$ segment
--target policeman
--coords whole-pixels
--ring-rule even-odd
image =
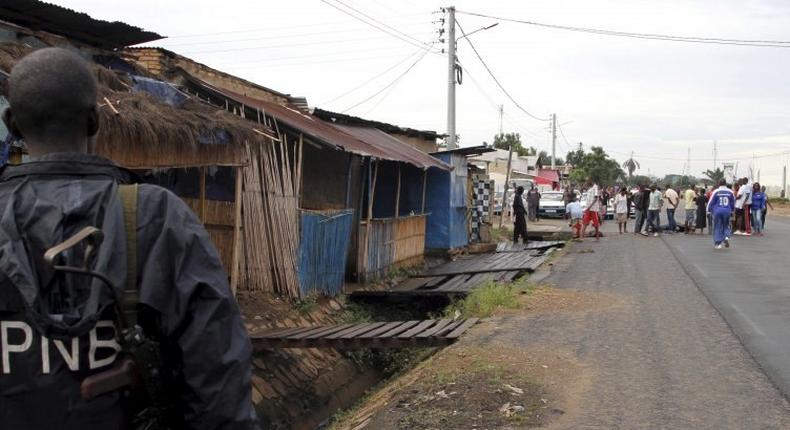
[[[116,338],[115,294],[98,279],[57,273],[41,259],[45,251],[89,225],[103,230],[105,239],[95,256],[93,270],[104,274],[119,289],[124,289],[130,263],[126,252],[127,236],[118,185],[135,181],[132,173],[99,156],[91,155],[99,125],[97,110],[97,83],[89,64],[72,52],[57,48],[45,48],[29,54],[14,67],[9,77],[9,107],[2,117],[11,132],[24,140],[32,162],[4,168],[0,174],[0,412],[2,429],[128,429],[136,412],[128,391],[111,391],[87,402],[79,393],[84,379],[113,368],[122,353]],[[172,402],[167,418],[169,428],[216,429],[252,429],[258,426],[251,400],[251,346],[217,253],[201,223],[180,198],[160,187],[141,184],[137,191],[136,238],[136,270],[131,270],[137,289],[136,319],[147,335],[159,342],[163,365],[159,372]],[[65,264],[80,266],[85,256],[79,251],[64,253]]]

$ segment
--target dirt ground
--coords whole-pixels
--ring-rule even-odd
[[[773,210],[769,209],[768,216],[774,215],[785,216],[790,216],[790,204],[786,203],[778,204],[780,203],[773,203]]]
[[[565,414],[576,403],[576,398],[586,382],[584,367],[574,358],[572,351],[538,346],[523,347],[500,339],[498,335],[513,318],[531,318],[550,313],[580,313],[617,305],[622,301],[614,297],[577,291],[564,291],[542,286],[520,297],[522,307],[485,320],[476,326],[456,344],[440,352],[410,372],[393,381],[360,403],[358,407],[342,416],[331,429],[339,430],[376,429],[421,430],[473,428],[471,429],[514,429],[546,426]]]

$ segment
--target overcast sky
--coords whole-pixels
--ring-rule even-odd
[[[604,36],[504,22],[469,37],[498,79],[522,107],[540,118],[556,113],[564,133],[558,136],[557,153],[564,156],[572,144],[599,145],[622,163],[633,150],[642,174],[682,173],[690,147],[692,175],[713,166],[713,142],[718,140],[719,160],[738,161],[740,174],[753,164],[765,183],[778,185],[790,150],[790,49],[695,44]],[[104,20],[120,20],[170,37],[154,43],[221,70],[289,94],[306,96],[310,105],[401,125],[444,132],[446,127],[447,57],[423,50],[349,16],[319,0],[255,1],[210,0],[113,2],[104,0],[49,0]],[[458,1],[454,5],[461,11],[547,23],[633,32],[721,38],[790,41],[790,2],[781,0],[620,0]],[[517,109],[501,92],[464,41],[459,42],[459,58],[465,70],[463,84],[457,89],[459,144],[469,146],[491,141],[499,129],[498,104],[504,104],[504,131],[520,133],[525,144],[550,151],[548,123],[536,121]],[[441,28],[439,8],[450,4],[425,0],[339,0],[365,14],[412,37],[441,48],[436,31]],[[498,21],[459,13],[458,22],[468,32]],[[337,0],[326,0],[342,9]]]

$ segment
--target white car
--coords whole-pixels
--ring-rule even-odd
[[[541,197],[539,202],[538,217],[547,218],[557,217],[562,218],[565,214],[565,204],[563,200],[563,192],[555,191],[549,191],[541,193]]]

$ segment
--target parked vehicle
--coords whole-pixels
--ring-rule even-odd
[[[555,191],[548,191],[541,194],[541,196],[538,211],[538,216],[544,218],[563,217],[565,214],[565,204],[563,200],[563,192]]]

